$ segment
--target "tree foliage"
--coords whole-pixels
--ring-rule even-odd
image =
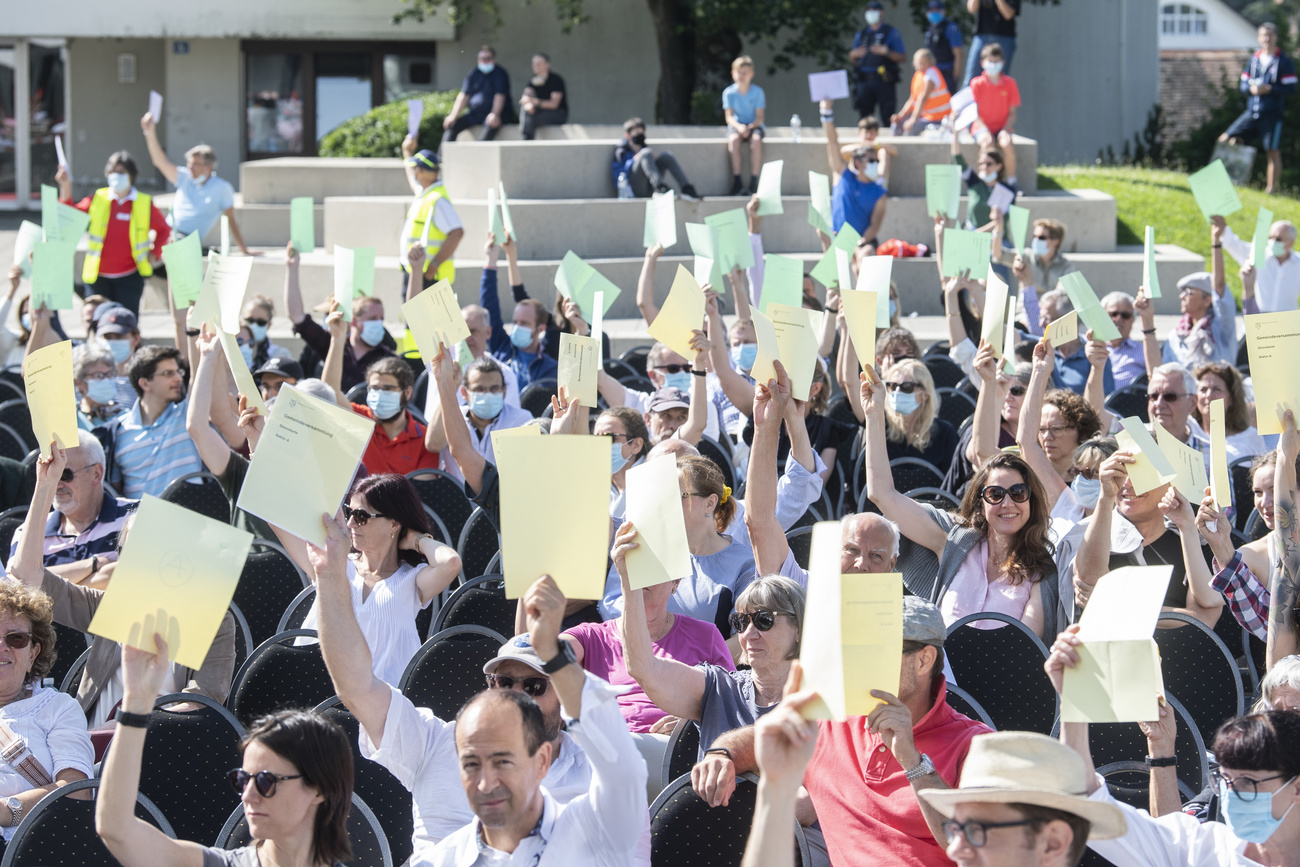
[[[319,155],[325,157],[401,157],[401,142],[407,134],[408,108],[404,98],[374,108],[341,124],[325,136],[320,142]],[[424,100],[424,112],[417,136],[419,147],[435,150],[440,146],[443,132],[443,121],[452,108],[456,90],[414,95]]]

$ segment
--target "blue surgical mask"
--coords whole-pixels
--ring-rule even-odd
[[[897,302],[893,299],[889,299],[889,316],[891,320],[896,316],[898,311],[898,307]]]
[[[880,22],[881,18],[881,12],[878,10],[865,10],[865,19],[868,25],[874,26]]]
[[[477,67],[480,72],[486,75],[492,73],[495,68],[495,63],[478,63]]]
[[[1225,786],[1221,786],[1219,793],[1226,822],[1232,832],[1238,839],[1257,844],[1263,844],[1277,831],[1294,805],[1289,806],[1281,818],[1274,818],[1272,814],[1275,793],[1259,793],[1253,801],[1244,801],[1236,791],[1227,790]],[[1296,779],[1294,777],[1281,788],[1286,789]]]
[[[268,331],[268,326],[262,325],[255,323],[246,323],[249,329],[255,343],[261,343],[266,339]]]
[[[875,181],[879,175],[879,162],[877,161],[867,162],[864,169],[864,173],[870,180]]]
[[[499,393],[495,394],[488,392],[469,392],[469,406],[474,415],[483,420],[494,420],[501,412],[504,405],[504,394]]]
[[[127,360],[131,354],[131,350],[130,339],[125,339],[105,338],[105,341],[112,352],[115,364],[120,364]]]
[[[518,349],[526,349],[533,341],[533,330],[517,325],[512,325],[510,329],[510,340],[513,346]]]
[[[1095,509],[1101,490],[1101,479],[1088,479],[1079,474],[1071,483],[1071,489],[1076,499],[1080,505],[1087,509]]]
[[[120,195],[127,193],[130,189],[131,185],[130,175],[123,173],[118,173],[114,172],[107,175],[108,186],[116,193]]]
[[[986,184],[991,185],[997,181],[998,177],[998,173],[997,170],[986,173],[978,173],[978,178]]]
[[[611,444],[611,474],[616,474],[622,470],[628,463],[629,459],[624,457],[622,453],[622,444],[615,442]]]
[[[393,419],[402,409],[402,396],[400,392],[374,389],[370,387],[367,391],[367,404],[378,421],[387,421]]]
[[[997,75],[1002,72],[1004,64],[1000,61],[988,61],[983,64],[983,68],[985,72],[991,75]]]
[[[360,336],[362,341],[368,345],[374,347],[381,344],[386,333],[385,327],[382,320],[369,320],[362,323]]]
[[[931,11],[933,12],[928,12],[926,16],[931,24],[937,24],[944,20],[945,14],[939,11]]]
[[[239,349],[245,363],[245,365],[251,369],[253,363],[254,353],[252,346],[248,344],[240,344]]]
[[[918,401],[915,393],[907,394],[901,391],[890,391],[887,395],[887,404],[890,409],[899,414],[906,416],[915,412],[918,407]]]
[[[744,343],[738,345],[732,346],[730,350],[730,357],[733,365],[736,369],[746,371],[751,370],[756,360],[757,352],[757,343]]]
[[[86,396],[93,402],[97,404],[106,404],[112,401],[116,393],[116,382],[111,378],[92,380],[87,382]]]
[[[1279,258],[1279,259],[1286,255],[1286,248],[1284,242],[1277,240],[1273,240],[1270,245],[1270,251],[1273,256]]]
[[[1040,257],[1045,256],[1048,251],[1048,242],[1046,239],[1038,238],[1034,238],[1031,243],[1031,250],[1034,255]]]
[[[23,329],[29,333],[31,332],[31,319],[29,314],[25,313],[20,316],[20,321]]]
[[[677,373],[668,373],[664,375],[664,386],[676,388],[684,393],[689,394],[691,385],[692,374],[684,371]]]

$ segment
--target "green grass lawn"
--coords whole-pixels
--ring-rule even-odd
[[[1177,245],[1206,257],[1206,270],[1210,269],[1210,234],[1208,221],[1204,218],[1191,193],[1185,174],[1172,171],[1125,167],[1062,166],[1057,167],[1039,166],[1038,171],[1038,190],[1089,188],[1100,190],[1117,199],[1117,244],[1142,246],[1146,225],[1154,226],[1156,243]],[[1238,187],[1237,192],[1244,208],[1226,219],[1239,237],[1249,242],[1253,234],[1258,210],[1262,206],[1274,211],[1275,219],[1294,219],[1300,212],[1300,200],[1282,195],[1269,196],[1254,188]],[[1229,286],[1240,301],[1241,289],[1237,263],[1227,255],[1225,264]]]

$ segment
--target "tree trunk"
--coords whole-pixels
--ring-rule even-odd
[[[648,0],[654,24],[661,70],[656,117],[657,122],[669,124],[690,124],[692,109],[691,103],[696,79],[695,45],[691,0]]]

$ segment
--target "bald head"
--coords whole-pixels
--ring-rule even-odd
[[[699,457],[700,453],[696,447],[682,440],[675,438],[670,438],[662,441],[649,451],[647,456],[648,460],[668,454],[672,454],[678,458],[691,457]]]
[[[896,525],[879,514],[871,513],[859,513],[843,518],[842,526],[841,568],[844,574],[885,573],[893,571],[899,554],[900,534]]]

